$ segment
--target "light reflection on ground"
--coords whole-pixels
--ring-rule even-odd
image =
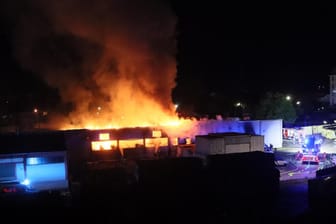
[[[321,147],[321,153],[325,153],[328,155],[326,161],[320,161],[319,165],[313,164],[302,164],[300,160],[296,160],[295,157],[298,152],[302,152],[301,146],[297,144],[293,144],[292,140],[283,140],[283,147],[276,149],[275,154],[275,159],[279,158],[287,161],[288,163],[286,166],[278,167],[280,174],[280,181],[316,178],[316,171],[323,168],[333,166],[336,161],[336,156],[333,155],[336,154],[336,145],[333,140],[325,139]]]

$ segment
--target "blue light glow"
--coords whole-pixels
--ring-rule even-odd
[[[37,166],[27,166],[27,176],[28,176],[30,180],[43,181],[47,181],[60,180],[65,179],[65,164],[63,163],[56,163],[54,164],[45,164]]]
[[[309,143],[309,139],[307,137],[304,141],[305,144],[308,144]]]
[[[30,185],[30,181],[27,179],[24,180],[20,183],[24,185],[26,186]]]
[[[40,159],[36,157],[30,157],[32,158],[27,158],[27,165],[36,165],[40,163]]]

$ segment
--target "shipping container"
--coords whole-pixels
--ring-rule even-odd
[[[264,136],[260,135],[253,135],[237,133],[211,133],[207,135],[200,135],[196,136],[196,140],[195,153],[201,155],[209,155],[222,154],[237,153],[257,151],[264,151]]]
[[[231,132],[243,134],[256,135],[260,135],[264,136],[264,142],[268,145],[272,144],[274,148],[281,148],[283,143],[282,133],[283,129],[283,119],[276,119],[274,120],[249,120],[243,121],[221,120],[202,120],[198,121],[197,128],[195,132],[195,136],[198,135],[206,135],[210,133],[222,133]]]

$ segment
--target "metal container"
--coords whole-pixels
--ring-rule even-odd
[[[201,135],[196,136],[196,143],[195,150],[196,154],[205,155],[223,154],[234,153],[238,153],[256,151],[264,151],[264,136],[258,135],[252,135],[236,133],[215,133],[217,134]]]

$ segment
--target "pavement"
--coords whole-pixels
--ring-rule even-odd
[[[292,180],[280,181],[280,190],[277,202],[274,207],[274,212],[271,216],[280,222],[287,223],[294,220],[298,220],[305,216],[309,213],[308,192],[308,183],[307,179],[294,179]]]
[[[284,139],[283,141],[283,145],[281,148],[277,148],[276,150],[284,152],[288,152],[295,153],[295,152],[302,151],[302,147],[301,145],[296,143],[295,145],[292,140],[288,140]],[[323,152],[330,154],[336,154],[336,143],[334,140],[330,139],[324,139],[320,150],[323,154]]]
[[[302,152],[301,146],[292,142],[293,141],[284,140],[283,147],[277,148],[275,152],[275,157],[280,157],[288,162],[287,166],[278,167],[280,174],[280,191],[278,200],[274,208],[274,213],[272,216],[280,223],[318,223],[321,217],[312,210],[309,205],[308,188],[308,180],[316,177],[316,172],[318,169],[322,169],[328,166],[336,164],[336,145],[333,140],[325,139],[321,147],[321,152],[324,152],[328,154],[327,160],[321,162],[317,165],[307,164],[304,165],[294,159],[297,152]]]

